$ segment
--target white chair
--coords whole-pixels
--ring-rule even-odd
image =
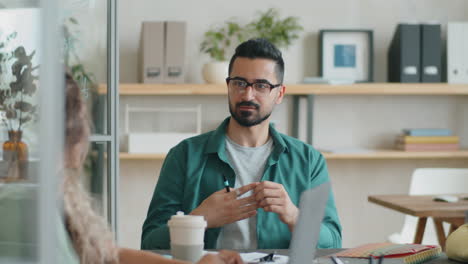
[[[419,168],[414,171],[412,176],[409,193],[411,195],[428,195],[466,193],[468,192],[468,169],[444,168]],[[412,216],[406,215],[401,233],[395,233],[389,236],[388,240],[393,243],[413,243],[417,222],[417,218]],[[437,245],[438,241],[433,221],[429,218],[427,221],[422,244],[430,244]],[[444,230],[447,234],[449,228],[448,224],[444,222]]]

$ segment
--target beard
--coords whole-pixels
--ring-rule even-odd
[[[241,102],[236,104],[236,105],[234,110],[232,106],[229,102],[229,110],[232,117],[242,126],[247,127],[251,127],[259,124],[269,118],[272,112],[270,112],[262,116],[259,110],[260,107],[261,106],[257,104],[250,101],[246,101],[248,102]],[[238,111],[237,109],[242,106],[246,106],[255,107],[256,111],[241,111],[243,110]]]

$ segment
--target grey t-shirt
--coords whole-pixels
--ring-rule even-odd
[[[251,183],[260,181],[264,173],[265,165],[269,156],[273,150],[273,141],[271,137],[264,145],[257,147],[248,147],[242,146],[236,143],[227,136],[226,137],[226,149],[227,155],[236,175],[235,188],[237,188]],[[257,249],[256,216],[250,218],[226,225],[222,229],[217,242],[217,249]],[[248,192],[239,198],[243,198],[252,194],[252,192]]]

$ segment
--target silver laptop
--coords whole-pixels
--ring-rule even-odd
[[[304,191],[301,195],[299,206],[300,214],[293,232],[289,252],[290,259],[288,264],[297,264],[312,263],[315,257],[317,243],[319,238],[321,223],[323,219],[325,210],[329,195],[331,184],[328,182],[311,189]]]

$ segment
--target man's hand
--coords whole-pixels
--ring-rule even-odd
[[[195,209],[189,215],[203,215],[207,223],[207,227],[210,228],[220,227],[228,224],[254,216],[258,207],[256,203],[256,200],[254,195],[239,199],[236,198],[245,193],[254,189],[258,183],[251,183],[251,184],[243,186],[237,189],[229,189],[232,191],[228,192],[224,189],[223,189],[214,193],[207,198]]]
[[[287,224],[291,232],[292,232],[296,223],[299,212],[299,210],[292,202],[288,194],[284,188],[281,184],[269,181],[263,181],[258,184],[255,189],[254,193],[257,203],[264,211],[269,212],[273,212],[278,214],[280,219],[283,223]]]

